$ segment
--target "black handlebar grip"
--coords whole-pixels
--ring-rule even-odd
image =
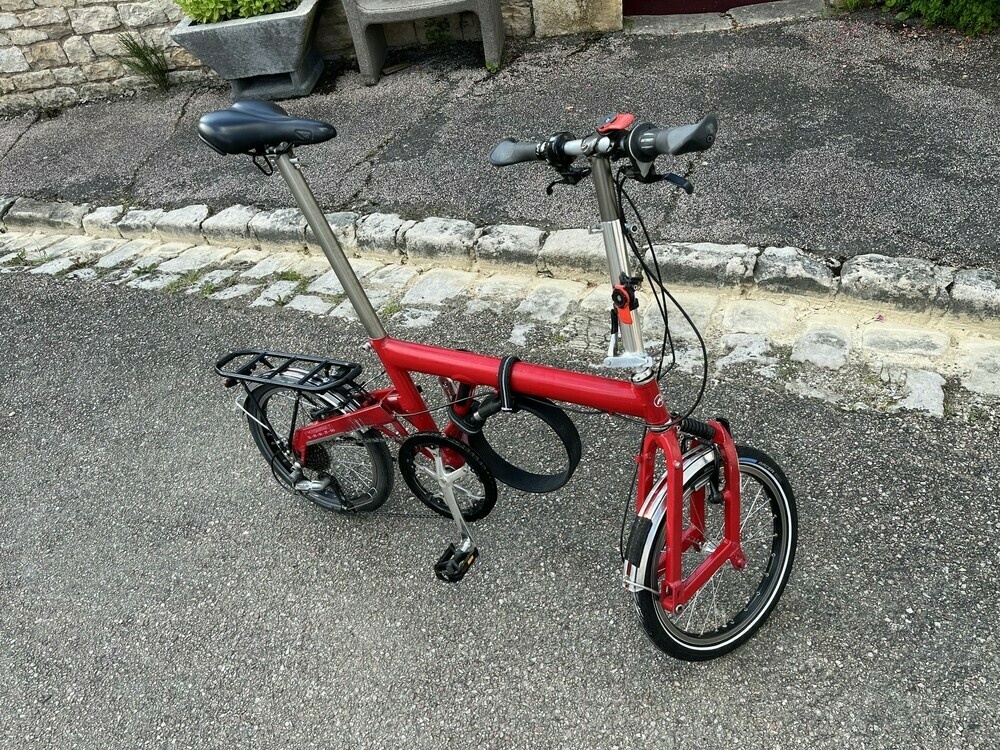
[[[718,126],[717,117],[713,114],[708,114],[697,124],[659,130],[656,135],[654,142],[655,150],[659,154],[676,156],[692,152],[704,151],[711,147],[714,143]]]
[[[538,154],[538,144],[534,142],[520,142],[513,139],[506,139],[495,146],[489,157],[492,165],[500,167],[536,160],[540,158]]]

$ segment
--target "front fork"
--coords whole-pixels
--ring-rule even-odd
[[[727,563],[740,570],[746,565],[740,541],[741,505],[738,456],[731,436],[720,422],[712,421],[715,433],[710,450],[697,450],[697,446],[686,455],[682,455],[676,429],[647,433],[639,459],[639,496],[642,500],[629,542],[625,571],[625,585],[630,591],[650,590],[649,579],[657,586],[653,590],[665,611],[674,612],[684,605]],[[705,532],[705,505],[707,492],[719,489],[710,483],[718,481],[713,477],[704,485],[684,496],[684,485],[706,470],[714,474],[721,462],[721,501],[724,505],[724,537],[714,549],[707,550]],[[692,548],[708,551],[706,557],[685,578],[682,569],[682,554]],[[653,476],[662,452],[665,475],[654,485]],[[660,527],[665,524],[662,552],[658,554],[656,539]],[[684,523],[684,501],[688,502],[688,525]],[[655,575],[649,576],[650,566]]]

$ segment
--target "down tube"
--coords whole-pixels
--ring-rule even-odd
[[[655,379],[651,378],[639,384],[539,365],[519,362],[512,369],[511,384],[515,393],[571,403],[603,411],[635,416],[653,427],[666,424],[670,420]],[[500,358],[403,341],[387,337],[370,342],[390,375],[394,369],[445,377],[468,384],[497,388]]]

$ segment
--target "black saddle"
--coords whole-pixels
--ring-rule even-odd
[[[337,133],[332,125],[320,121],[289,116],[285,110],[271,102],[255,100],[244,100],[236,103],[230,108],[209,113],[200,118],[198,128],[200,139],[220,154],[247,154],[262,155],[268,152],[283,152],[294,146],[321,143],[334,137]]]

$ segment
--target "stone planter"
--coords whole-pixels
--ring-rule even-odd
[[[304,0],[293,10],[250,18],[241,18],[217,23],[197,24],[186,16],[171,33],[172,38],[231,84],[233,100],[248,98],[279,99],[308,95],[325,67],[322,58],[313,46],[313,33],[320,0]]]

